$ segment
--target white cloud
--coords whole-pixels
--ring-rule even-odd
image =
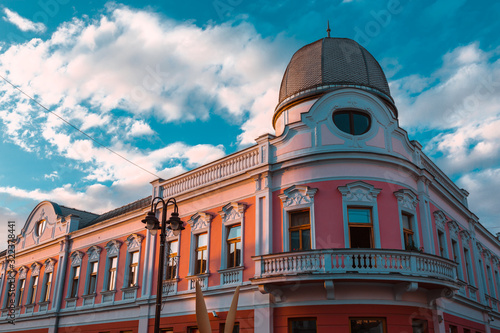
[[[6,16],[2,19],[13,24],[17,26],[20,30],[25,31],[43,32],[46,30],[46,26],[42,23],[35,23],[21,16],[17,13],[12,11],[7,8],[4,8],[4,12]]]
[[[50,174],[46,174],[44,175],[44,179],[48,179],[54,181],[56,179],[60,178],[59,173],[58,175],[58,171],[55,171]]]

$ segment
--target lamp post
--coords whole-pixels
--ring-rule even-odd
[[[168,229],[172,230],[175,235],[179,235],[180,231],[184,229],[183,224],[179,217],[177,204],[175,198],[169,198],[166,202],[160,197],[155,197],[152,201],[151,206],[151,210],[148,212],[146,217],[142,221],[153,236],[156,235],[157,231],[161,228],[160,239],[160,254],[158,271],[157,286],[155,313],[155,320],[154,333],[159,333],[159,325],[160,321],[163,279],[163,274],[166,237],[166,225],[169,224]],[[156,217],[157,206],[160,201],[163,205],[163,207],[161,223]],[[172,212],[169,221],[166,220],[167,205],[172,202],[174,206],[174,212]]]

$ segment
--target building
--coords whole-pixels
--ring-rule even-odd
[[[176,198],[186,228],[177,237],[170,231],[167,236],[169,250],[163,286],[164,303],[161,326],[167,332],[196,332],[194,309],[194,287],[197,280],[203,288],[214,332],[221,331],[236,285],[241,286],[237,320],[239,332],[374,332],[411,332],[500,333],[500,242],[479,223],[478,217],[467,208],[467,192],[457,187],[423,152],[419,142],[409,140],[407,133],[398,124],[398,112],[382,69],[372,55],[353,40],[327,37],[305,46],[294,54],[285,72],[273,121],[277,135],[262,135],[255,145],[168,180],[158,179],[152,182],[152,195],[102,215],[94,214],[45,201],[36,206],[17,238],[14,272],[9,273],[8,252],[0,256],[1,318],[0,332],[151,332],[153,327],[159,240],[145,229],[141,221],[150,209],[152,197]],[[15,276],[15,326],[5,323],[9,316],[7,279]]]

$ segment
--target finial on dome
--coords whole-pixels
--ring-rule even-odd
[[[329,38],[330,36],[331,28],[330,30],[329,21],[328,19],[327,24],[327,31],[326,29],[327,33],[327,37]]]

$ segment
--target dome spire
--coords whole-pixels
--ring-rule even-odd
[[[327,37],[330,38],[330,34],[331,30],[329,24],[329,20],[327,20],[327,31],[326,29],[327,33]]]

